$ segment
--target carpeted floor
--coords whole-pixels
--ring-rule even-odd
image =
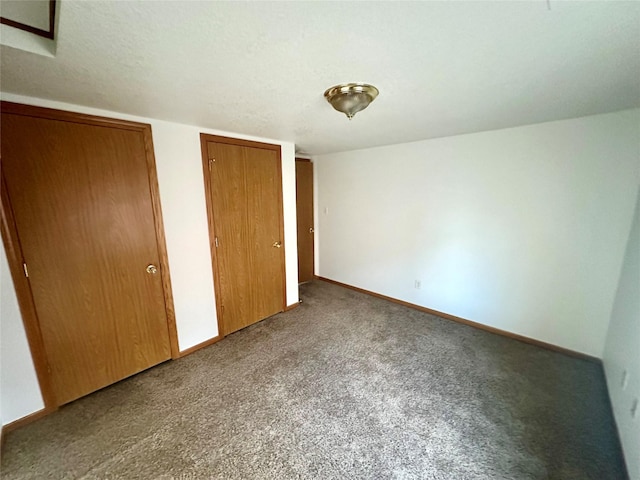
[[[302,305],[295,310],[275,316],[182,359],[166,363],[75,402],[52,415],[7,435],[2,457],[2,479],[46,478],[307,479],[598,479],[625,479],[624,466],[600,366],[488,333],[316,280],[302,287]]]

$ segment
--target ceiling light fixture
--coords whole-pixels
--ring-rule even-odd
[[[363,83],[347,83],[334,86],[328,89],[324,92],[324,96],[334,109],[345,114],[351,120],[355,114],[363,110],[378,96],[379,92],[377,88],[371,85]]]

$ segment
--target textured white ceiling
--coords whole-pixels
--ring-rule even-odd
[[[545,0],[521,2],[175,2],[148,1],[109,2],[61,0],[56,58],[49,58],[1,46],[1,86],[4,91],[235,132],[296,142],[300,152],[324,153],[501,128],[612,111],[640,106],[640,2],[552,2],[550,11]],[[378,100],[351,121],[331,108],[322,96],[325,89],[335,84],[354,81],[370,82],[380,89]]]

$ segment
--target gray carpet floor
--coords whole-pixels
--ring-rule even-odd
[[[320,281],[302,286],[300,308],[267,319],[182,359],[168,362],[65,406],[56,413],[8,434],[2,454],[2,479],[46,478],[305,479],[626,479],[601,366],[488,333]]]

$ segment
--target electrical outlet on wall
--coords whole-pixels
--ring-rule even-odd
[[[421,281],[419,280],[415,280],[415,281],[414,285],[415,289],[421,289]]]

